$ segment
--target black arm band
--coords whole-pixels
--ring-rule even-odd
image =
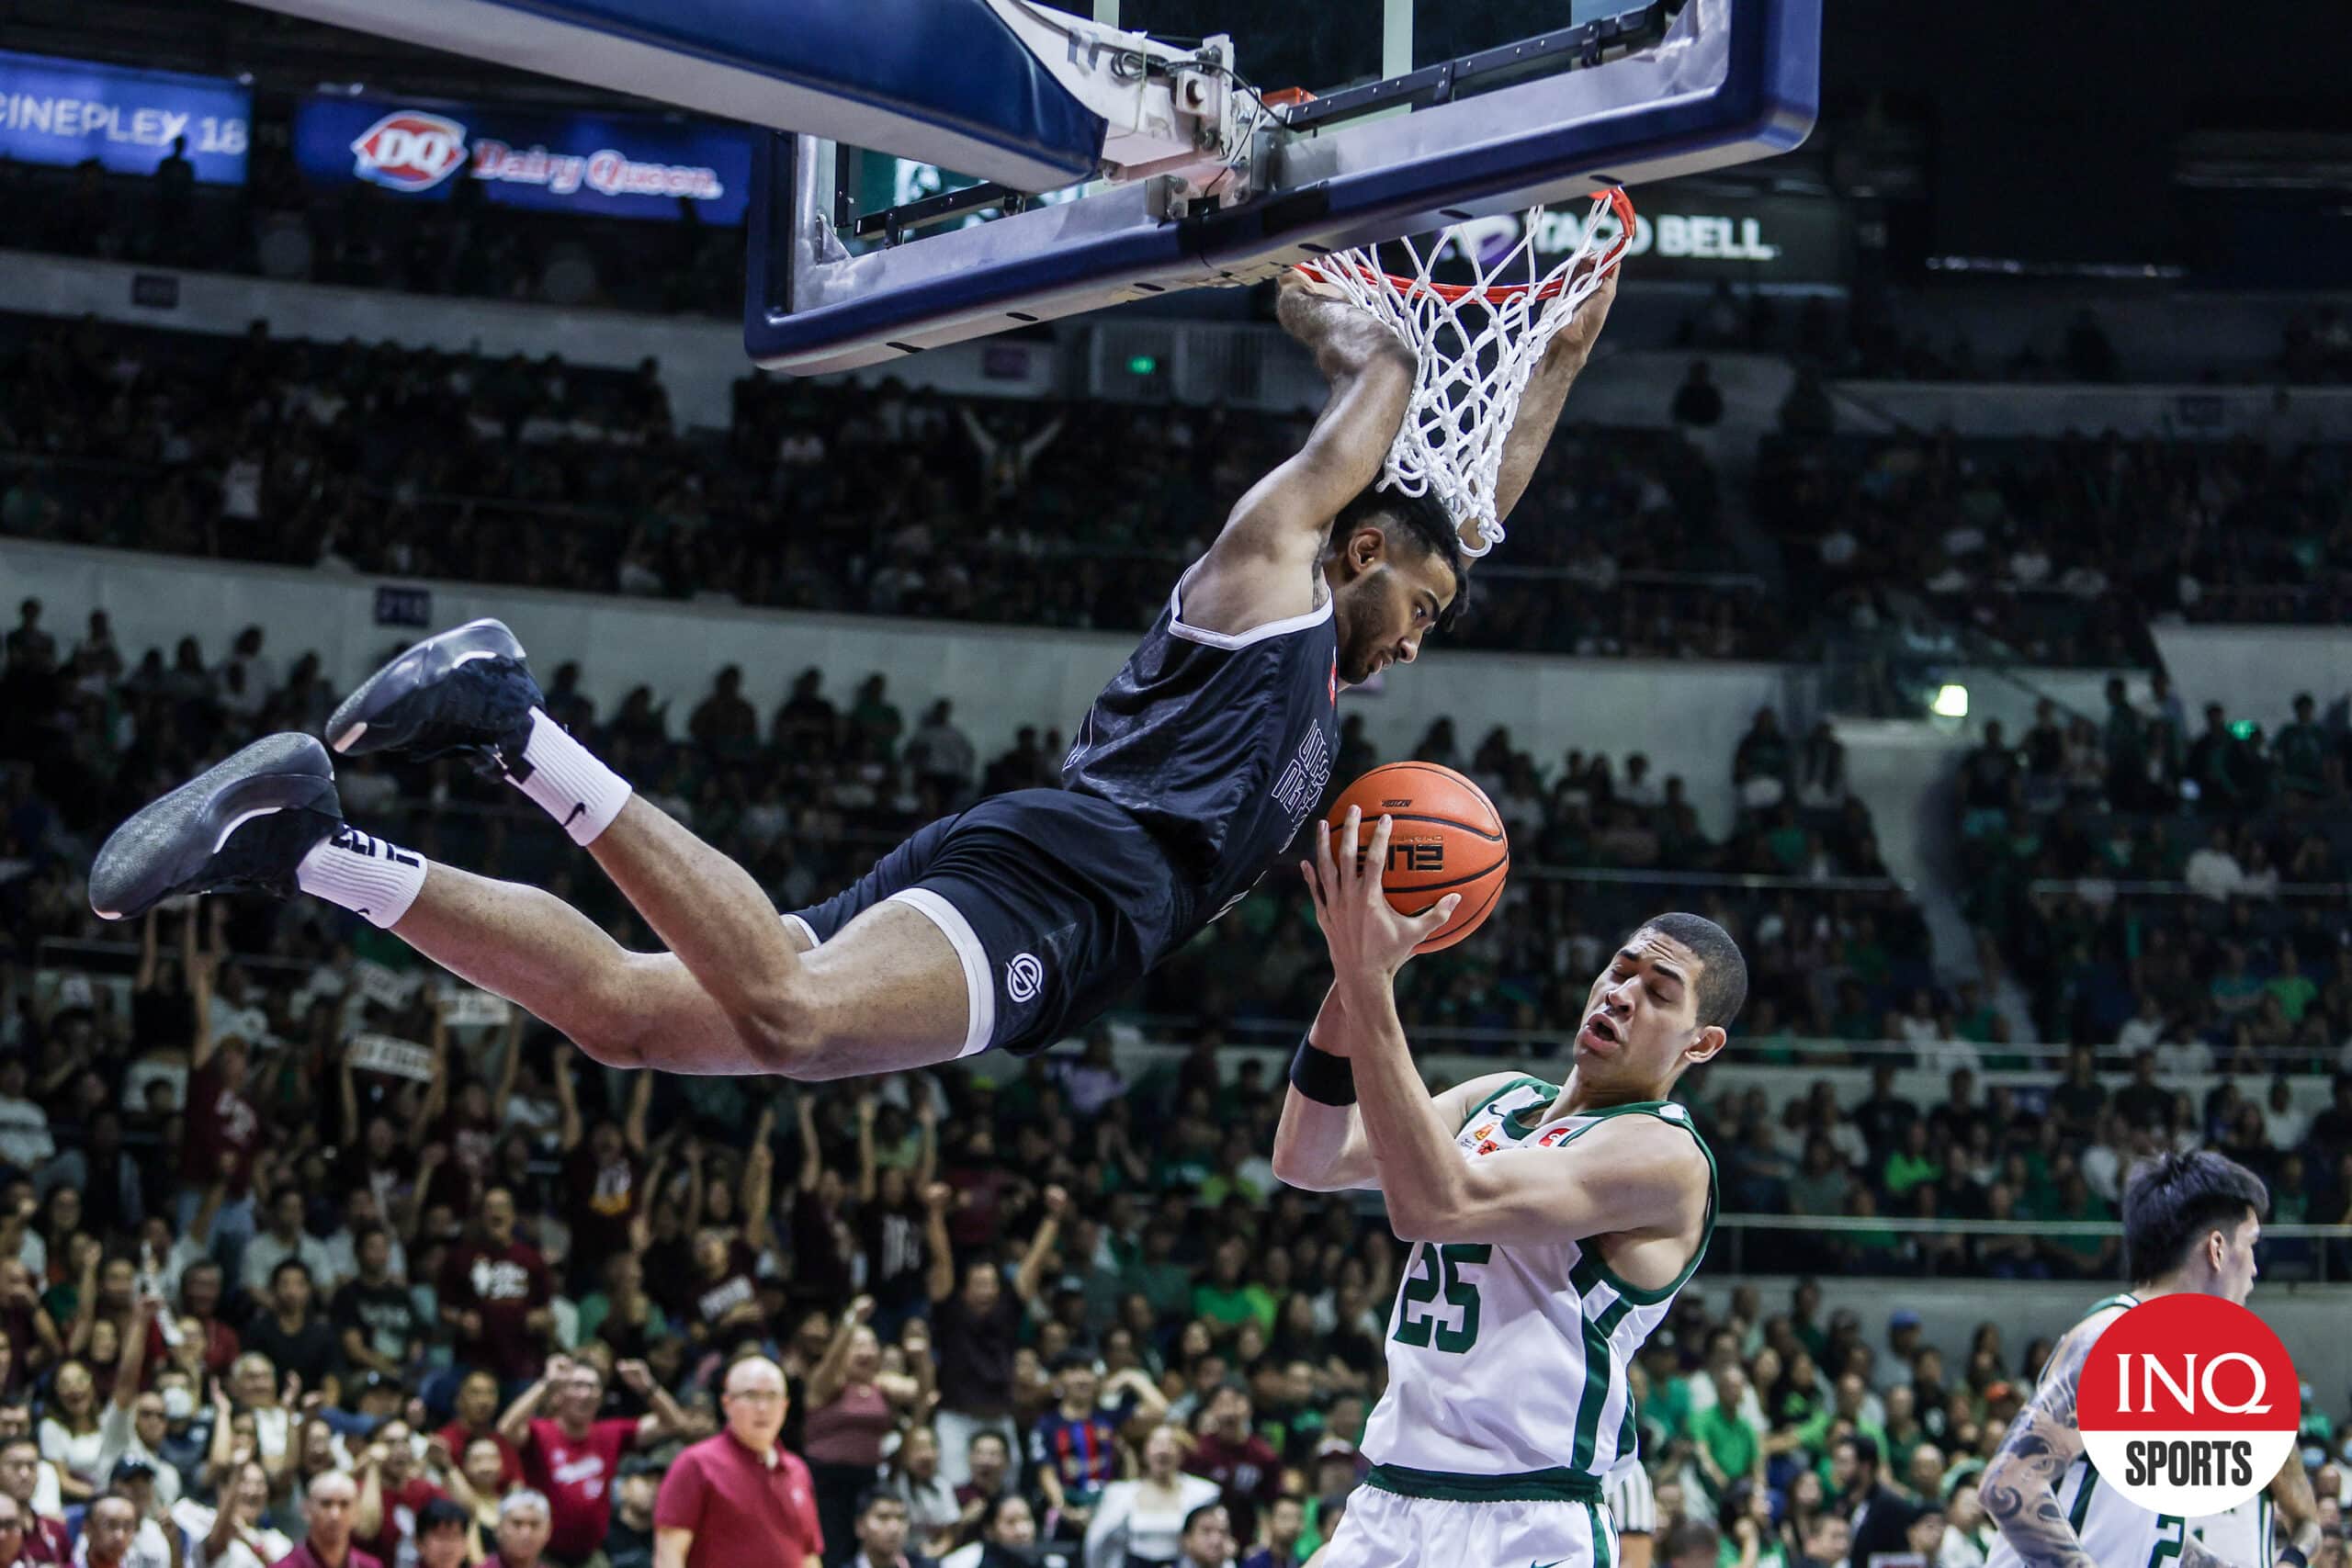
[[[1357,1098],[1353,1083],[1351,1063],[1345,1057],[1326,1052],[1303,1040],[1295,1056],[1289,1078],[1292,1084],[1305,1098],[1329,1106],[1342,1107],[1354,1104]]]
[[[2303,1552],[2292,1544],[2289,1544],[2280,1550],[2276,1562],[2283,1568],[2307,1568],[2308,1560]]]

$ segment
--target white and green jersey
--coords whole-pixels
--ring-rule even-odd
[[[2222,1562],[2242,1568],[2269,1568],[2277,1560],[2274,1504],[2267,1492],[2224,1512],[2188,1519],[2187,1533]],[[2299,1457],[2289,1461],[2301,1463]]]
[[[1404,1495],[1455,1499],[1600,1502],[1602,1479],[1620,1460],[1636,1454],[1635,1415],[1627,1368],[1702,1259],[1716,1214],[1713,1157],[1708,1152],[1709,1189],[1701,1243],[1680,1275],[1664,1290],[1644,1291],[1618,1279],[1595,1247],[1571,1240],[1534,1247],[1422,1242],[1410,1252],[1386,1337],[1389,1388],[1369,1419],[1363,1444],[1373,1484]],[[1706,1151],[1683,1105],[1652,1100],[1552,1118],[1560,1087],[1530,1077],[1508,1083],[1471,1111],[1455,1138],[1465,1160],[1510,1148],[1563,1148],[1611,1116],[1645,1115],[1682,1127]]]
[[[2161,1515],[2132,1503],[2103,1482],[2086,1452],[2069,1465],[2055,1492],[2056,1499],[2089,1559],[2103,1568],[2159,1568],[2180,1556],[2188,1532],[2187,1522],[2179,1516]],[[1987,1558],[1986,1568],[2022,1568],[2020,1556],[2004,1536],[1997,1538]],[[2137,1295],[2126,1292],[2101,1299],[2085,1314],[2084,1323],[2113,1308],[2130,1309],[2141,1303]]]

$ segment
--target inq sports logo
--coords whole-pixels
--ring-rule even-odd
[[[2254,1313],[2220,1297],[2191,1293],[2163,1296],[2123,1313],[2102,1333],[2085,1363],[2077,1390],[2077,1422],[2086,1450],[2100,1478],[2134,1504],[2158,1513],[2192,1517],[2226,1511],[2260,1494],[2295,1450],[2301,1415],[2298,1376],[2277,1334]]]

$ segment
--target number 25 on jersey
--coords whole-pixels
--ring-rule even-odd
[[[1477,1283],[1461,1277],[1461,1265],[1487,1265],[1493,1250],[1489,1244],[1439,1244],[1420,1243],[1401,1292],[1394,1340],[1413,1348],[1433,1348],[1447,1354],[1463,1354],[1475,1346],[1479,1329],[1481,1305]],[[1434,1305],[1442,1297],[1451,1313]]]

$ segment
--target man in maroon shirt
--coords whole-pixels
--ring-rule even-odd
[[[107,1492],[90,1504],[85,1520],[83,1541],[86,1568],[119,1568],[126,1558],[141,1521],[137,1506],[120,1493]]]
[[[1235,1540],[1253,1542],[1258,1509],[1271,1505],[1279,1494],[1281,1462],[1272,1445],[1253,1431],[1251,1397],[1241,1385],[1229,1383],[1216,1391],[1211,1400],[1208,1429],[1200,1438],[1185,1467],[1188,1472],[1215,1482],[1220,1488]]]
[[[0,1492],[0,1565],[12,1568],[23,1561],[28,1511],[12,1497]]]
[[[561,1189],[569,1196],[571,1234],[571,1280],[582,1283],[601,1279],[608,1258],[629,1249],[631,1224],[642,1203],[651,1074],[638,1074],[624,1123],[601,1116],[583,1137],[569,1053],[563,1053],[556,1067],[556,1088],[560,1116],[560,1137],[564,1157]]]
[[[551,1358],[545,1376],[519,1398],[500,1419],[499,1431],[522,1455],[527,1484],[548,1496],[551,1530],[546,1552],[560,1562],[582,1563],[601,1546],[613,1515],[611,1491],[622,1454],[684,1428],[686,1417],[665,1389],[656,1383],[644,1361],[624,1361],[616,1369],[623,1383],[649,1403],[650,1413],[637,1419],[597,1420],[605,1393],[603,1375],[593,1362]],[[556,1418],[541,1418],[537,1411],[552,1397]]]
[[[723,1432],[684,1450],[662,1480],[655,1506],[655,1568],[714,1568],[739,1563],[759,1563],[770,1568],[820,1568],[824,1548],[810,1473],[802,1460],[782,1448],[779,1437],[787,1409],[784,1373],[775,1362],[754,1355],[729,1367],[721,1397],[728,1425]]]
[[[457,1338],[456,1358],[460,1364],[488,1369],[507,1385],[535,1378],[541,1364],[541,1344],[553,1326],[551,1274],[537,1251],[515,1238],[516,1208],[511,1191],[494,1187],[482,1196],[478,1233],[450,1250],[440,1280],[440,1313]]]
[[[341,1472],[329,1472],[312,1480],[305,1490],[304,1511],[308,1527],[306,1539],[272,1568],[385,1568],[380,1560],[353,1546],[357,1488],[350,1476]]]
[[[493,1554],[487,1568],[539,1568],[550,1530],[548,1501],[538,1493],[525,1488],[509,1494],[499,1504]]]
[[[18,1561],[29,1563],[63,1564],[72,1562],[71,1538],[63,1519],[36,1514],[32,1504],[42,1461],[38,1442],[29,1436],[18,1436],[0,1444],[0,1493],[15,1501],[26,1524]]]
[[[413,1537],[417,1520],[431,1502],[446,1495],[421,1472],[414,1452],[410,1427],[396,1417],[378,1428],[360,1460],[357,1499],[354,1509],[354,1534],[362,1551],[388,1565],[399,1562],[403,1542]]]
[[[212,1222],[209,1242],[215,1255],[234,1266],[246,1242],[256,1233],[252,1190],[253,1159],[260,1140],[261,1120],[244,1092],[251,1065],[248,1041],[235,1034],[216,1040],[212,1027],[213,955],[198,953],[190,941],[186,962],[191,983],[194,1025],[181,1161],[177,1226],[183,1235],[190,1231],[208,1188],[224,1181],[227,1195]]]

